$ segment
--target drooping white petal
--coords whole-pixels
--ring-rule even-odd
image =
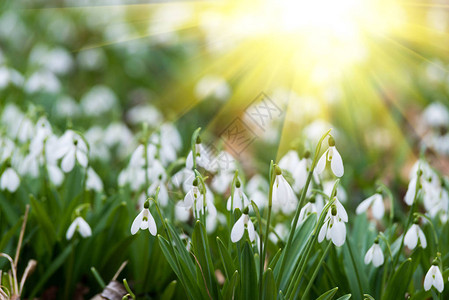
[[[385,210],[382,197],[380,194],[375,194],[376,198],[374,199],[372,207],[372,211],[374,218],[380,220],[383,218]]]
[[[77,228],[82,237],[86,238],[92,235],[92,232],[90,227],[88,223],[81,217],[77,217],[75,221],[77,221],[78,226]]]
[[[235,243],[241,239],[243,235],[244,231],[244,216],[246,215],[242,215],[234,225],[231,231],[231,241]]]
[[[407,232],[404,238],[404,244],[411,250],[413,250],[416,246],[418,242],[418,237],[417,232],[415,226],[418,226],[415,224],[413,224]]]
[[[68,229],[66,233],[66,239],[69,240],[73,237],[74,234],[78,224],[77,224],[76,220],[73,222],[72,222]]]
[[[342,177],[344,174],[344,168],[342,159],[338,151],[335,147],[332,147],[333,153],[331,163],[331,168],[336,177]]]
[[[360,203],[356,209],[356,214],[360,214],[364,212],[370,207],[372,203],[375,199],[376,194],[367,198]]]
[[[186,168],[190,170],[193,169],[193,155],[192,151],[190,151],[186,159]]]
[[[418,225],[416,225],[417,230],[417,234],[419,238],[420,243],[422,248],[426,248],[427,244],[426,238],[424,233],[421,228],[420,229]]]
[[[87,168],[88,161],[87,156],[85,152],[79,149],[76,149],[76,158],[79,164],[85,168],[86,166]]]
[[[157,232],[157,226],[154,219],[152,215],[148,209],[148,216],[147,214],[148,222],[148,228],[150,232],[153,236],[156,236]]]
[[[408,188],[406,194],[404,198],[405,203],[410,206],[412,205],[415,197],[416,192],[417,176],[413,177],[409,183]]]
[[[373,256],[372,261],[374,266],[377,267],[378,267],[383,264],[384,260],[384,256],[382,250],[378,244],[375,244],[371,247],[373,247]]]
[[[327,158],[327,154],[329,150],[326,150],[320,158],[315,168],[315,172],[318,174],[320,174],[324,171],[326,164]]]
[[[372,260],[373,259],[374,245],[370,247],[366,253],[366,254],[364,258],[364,262],[365,264],[369,264]]]
[[[324,239],[326,236],[328,228],[328,222],[330,221],[326,221],[322,226],[319,233],[318,238],[318,242],[321,243]]]
[[[440,293],[444,290],[444,281],[440,270],[438,266],[434,265],[432,265],[426,274],[424,281],[424,288],[426,291],[430,290],[433,285]]]
[[[47,165],[47,169],[50,181],[57,187],[61,185],[64,179],[64,175],[62,171],[55,165]]]
[[[346,211],[344,207],[341,203],[336,197],[335,204],[337,209],[337,213],[339,217],[340,217],[343,222],[348,222],[348,216]]]
[[[331,229],[331,234],[332,242],[338,247],[344,244],[346,236],[346,228],[344,223],[342,222],[334,222],[334,223]]]
[[[434,285],[437,290],[441,293],[444,289],[444,281],[441,273],[439,267],[435,266],[435,276],[433,285]]]
[[[255,237],[255,231],[254,226],[251,220],[249,220],[247,226],[248,236],[249,234],[250,241],[254,241]]]
[[[18,175],[15,170],[11,168],[7,168],[2,175],[0,181],[0,186],[2,190],[8,189],[7,190],[12,193],[16,191],[20,183],[20,179]]]
[[[133,222],[131,228],[131,233],[132,235],[136,234],[140,227],[141,227],[141,222],[142,224],[144,214],[144,210],[142,210],[136,217]]]
[[[62,161],[61,166],[62,170],[66,173],[70,172],[73,168],[75,164],[75,148],[73,148],[69,150],[69,151],[64,157]]]

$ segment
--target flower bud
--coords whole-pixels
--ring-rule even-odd
[[[335,141],[333,137],[331,136],[329,136],[328,141],[329,146],[331,147],[335,146]]]
[[[147,209],[148,209],[150,205],[149,200],[146,200],[144,204],[144,208]]]
[[[282,173],[282,172],[281,168],[277,165],[275,165],[275,174],[277,175],[281,175]]]

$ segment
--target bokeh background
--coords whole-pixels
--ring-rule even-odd
[[[239,116],[251,127],[245,109],[263,95],[283,110],[261,131],[253,127],[257,139],[244,151],[235,156],[248,174],[267,174],[270,159],[279,160],[289,149],[314,150],[314,144],[327,129],[332,128],[347,171],[341,183],[351,197],[346,206],[354,208],[364,196],[373,191],[373,183],[379,180],[388,185],[400,196],[404,195],[410,169],[420,154],[426,154],[433,166],[443,174],[449,174],[449,99],[449,4],[445,1],[351,1],[274,1],[270,0],[248,1],[83,1],[73,0],[47,1],[5,0],[0,3],[0,110],[2,115],[1,136],[11,131],[11,119],[27,116],[33,121],[46,114],[56,132],[62,133],[66,128],[73,128],[83,133],[90,145],[91,164],[103,180],[105,193],[95,198],[126,197],[117,185],[117,177],[137,145],[143,122],[152,130],[168,121],[178,128],[184,144],[180,155],[187,155],[191,134],[199,126],[205,139],[227,149],[219,134]],[[129,250],[128,219],[118,220],[110,212],[108,222],[126,229],[103,236],[101,247],[80,266],[87,266],[102,256],[96,267],[109,279],[125,257],[139,255],[143,242]],[[31,247],[25,248],[24,257],[41,257],[37,272],[43,275],[64,249],[63,243],[51,248],[53,252]],[[59,264],[43,283],[36,274],[29,278],[34,293],[52,293],[62,276],[68,276]],[[20,204],[5,205],[12,195],[2,195],[1,220],[2,235],[23,214],[24,206]],[[147,276],[139,290],[159,295],[172,275]],[[84,293],[85,286],[90,287],[89,294],[94,292],[92,274],[79,270],[74,276],[79,287],[67,286],[67,293]],[[140,278],[139,259],[132,260],[128,277]],[[4,251],[12,251],[17,239],[12,238],[1,245]],[[27,191],[23,189],[17,197],[28,198]],[[96,243],[82,245],[86,251]],[[114,250],[102,257],[107,248]],[[5,217],[12,211],[15,217]],[[34,242],[32,234],[27,242]],[[115,246],[109,239],[117,239]]]

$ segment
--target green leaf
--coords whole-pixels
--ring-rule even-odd
[[[220,257],[225,273],[227,279],[230,279],[232,274],[234,274],[234,273],[236,269],[230,254],[228,250],[218,236],[216,239],[217,241]]]
[[[47,242],[46,245],[50,253],[53,245],[55,241],[56,233],[53,223],[50,217],[47,213],[47,210],[44,208],[42,203],[32,196],[30,196],[31,210],[31,214],[35,217],[41,228],[43,233],[44,238]]]
[[[239,278],[239,274],[238,271],[235,271],[231,279],[226,280],[223,287],[222,292],[222,296],[224,300],[229,300],[234,299],[234,297]]]
[[[242,252],[241,257],[241,274],[242,272],[241,281],[241,293],[242,299],[247,299],[249,300],[258,298],[258,288],[257,275],[254,257],[251,246],[248,242],[245,242]]]
[[[73,249],[79,241],[75,241],[75,242],[67,246],[61,254],[57,257],[53,261],[48,267],[46,265],[46,270],[44,274],[41,276],[39,281],[34,287],[29,297],[32,300],[35,296],[41,289],[45,284],[50,277],[57,269],[61,267],[71,253]]]
[[[338,287],[336,287],[326,292],[316,299],[317,300],[328,300],[333,299],[333,298],[337,292],[338,291]]]
[[[383,300],[398,299],[403,299],[412,278],[415,268],[413,263],[412,265],[412,259],[409,258],[403,262],[393,275],[391,279],[388,283],[386,290],[382,298]]]
[[[279,262],[282,262],[283,259],[285,260],[285,266],[283,274],[279,274],[281,265],[281,263],[276,264],[276,266],[273,270],[276,279],[280,289],[285,289],[287,285],[287,281],[292,275],[296,263],[300,258],[303,253],[304,248],[307,240],[312,233],[313,227],[315,226],[317,219],[315,214],[311,214],[296,230],[293,240],[288,253],[282,252]],[[286,257],[282,259],[282,257],[286,255]]]
[[[375,300],[375,298],[368,294],[364,294],[363,297],[364,295],[364,300]]]
[[[173,280],[166,288],[163,293],[160,299],[163,300],[168,300],[172,299],[173,296],[177,285],[177,281],[175,280]]]
[[[265,272],[263,278],[263,292],[262,299],[267,300],[274,300],[276,299],[277,291],[276,283],[274,277],[272,270],[273,269],[268,268]]]
[[[351,294],[347,294],[345,295],[340,297],[336,300],[346,300],[350,299],[352,295]]]
[[[192,236],[193,252],[197,261],[198,269],[200,266],[200,276],[204,277],[204,281],[205,281],[210,294],[215,300],[218,296],[218,286],[216,280],[211,254],[208,242],[208,237],[205,229],[201,222],[197,220]],[[200,286],[204,285],[203,280],[200,280]]]

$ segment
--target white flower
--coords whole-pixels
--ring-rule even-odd
[[[150,211],[149,210],[149,202],[147,201],[144,206],[144,207],[134,220],[131,227],[131,234],[136,234],[139,229],[144,230],[148,229],[153,236],[156,236],[157,232],[157,227],[154,219]]]
[[[162,180],[157,180],[152,183],[148,189],[148,191],[147,191],[149,195],[154,194],[155,194],[158,187],[159,187],[158,202],[159,202],[161,206],[165,207],[168,203],[169,197],[167,188],[165,184]]]
[[[298,155],[298,153],[294,150],[289,150],[280,160],[278,166],[282,169],[286,170],[292,174],[294,173],[297,168],[297,167],[300,162]]]
[[[377,241],[375,241],[373,245],[370,247],[365,256],[364,261],[367,266],[371,261],[373,264],[373,266],[378,267],[384,263],[384,256],[382,250]]]
[[[213,171],[213,166],[212,161],[214,160],[206,150],[201,143],[196,143],[195,146],[196,158],[195,160],[197,165],[209,171]],[[192,151],[190,151],[186,159],[186,167],[189,169],[193,169],[193,155]]]
[[[66,233],[66,239],[69,240],[74,236],[75,231],[78,231],[83,238],[89,237],[93,234],[89,225],[82,217],[78,216],[71,224],[68,229]]]
[[[345,224],[348,220],[347,214],[344,208],[337,198],[335,202],[329,209],[327,213],[326,219],[319,233],[318,240],[321,243],[324,239],[325,236],[327,240],[331,240],[337,246],[341,246],[345,242],[346,236],[346,229]]]
[[[20,179],[16,171],[10,167],[8,167],[3,173],[0,179],[0,186],[1,190],[5,190],[6,189],[12,193],[16,191],[20,183]]]
[[[316,171],[319,175],[320,174],[324,171],[326,164],[327,160],[331,163],[331,167],[332,171],[335,175],[335,176],[339,177],[343,176],[344,172],[344,168],[342,159],[340,155],[335,146],[335,142],[333,138],[329,137],[328,141],[329,143],[329,147],[323,154],[319,160],[316,166],[315,173]]]
[[[213,194],[206,185],[205,195],[198,187],[198,179],[195,179],[191,188],[185,196],[183,201],[178,202],[179,206],[187,208],[191,208],[195,217],[199,217],[199,213],[202,212],[204,215],[206,208],[211,216],[216,216],[217,212],[213,202],[214,198]]]
[[[232,181],[234,176],[233,172],[224,171],[217,174],[216,174],[212,180],[211,186],[213,190],[220,194],[224,194],[228,188]]]
[[[416,176],[410,180],[407,191],[404,198],[405,203],[410,206],[413,204],[415,198],[416,192],[416,186],[418,183],[418,177]]]
[[[85,94],[83,96],[80,102],[82,108],[85,114],[89,116],[99,116],[104,113],[108,112],[116,106],[118,101],[116,96],[112,90],[108,87],[103,85],[98,85],[93,87]]]
[[[53,157],[57,159],[62,158],[61,169],[66,173],[70,172],[73,168],[75,164],[75,159],[82,167],[87,167],[88,162],[87,153],[88,151],[86,143],[84,141],[78,134],[71,130],[67,130],[64,134],[59,140],[56,148],[54,153],[52,153]]]
[[[230,196],[227,201],[227,210],[231,211],[231,204],[233,205],[232,210],[234,210],[238,208],[241,210],[246,207],[250,205],[250,202],[248,198],[243,191],[243,189],[241,186],[240,180],[238,179],[237,178],[235,185],[233,196]]]
[[[356,211],[357,214],[361,214],[366,211],[369,207],[372,207],[372,213],[375,219],[381,220],[384,215],[385,210],[382,196],[379,192],[369,197],[360,203],[357,208]]]
[[[273,186],[272,191],[272,198],[273,204],[279,204],[281,207],[288,204],[289,203],[295,203],[297,199],[291,187],[284,177],[282,176],[282,172],[279,167],[276,166],[275,169],[276,175]]]
[[[90,167],[89,167],[87,171],[87,175],[86,188],[88,190],[93,190],[97,192],[99,192],[103,191],[103,184],[101,179],[95,171]]]
[[[419,240],[421,244],[422,248],[426,248],[427,244],[425,235],[421,229],[417,224],[413,224],[407,232],[404,238],[404,244],[411,250],[413,250],[417,245]]]
[[[255,237],[255,231],[254,226],[252,222],[247,214],[243,213],[241,216],[234,225],[231,231],[231,241],[234,243],[238,242],[243,236],[245,228],[247,229],[249,237],[251,241],[254,241]]]
[[[308,202],[307,204],[303,206],[300,212],[298,220],[299,223],[303,223],[307,218],[310,214],[315,213],[317,214],[317,218],[318,216],[318,210],[316,205],[315,202]]]
[[[444,281],[440,270],[438,266],[436,265],[432,265],[426,274],[424,281],[424,288],[426,291],[430,290],[433,285],[440,293],[443,291],[444,287]]]

